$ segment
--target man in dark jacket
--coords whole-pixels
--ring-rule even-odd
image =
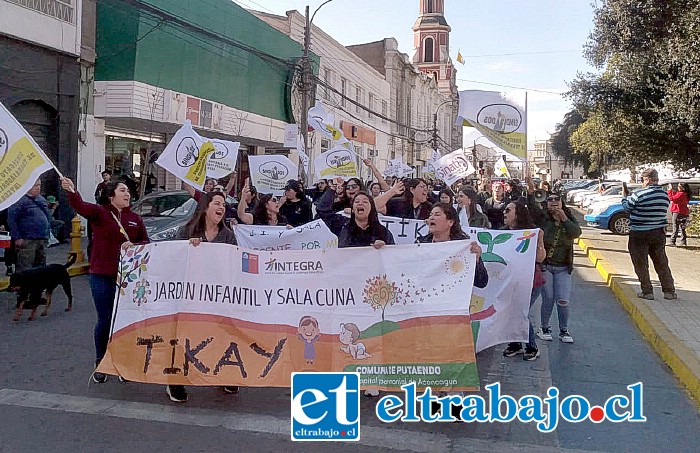
[[[16,261],[16,273],[34,267],[46,265],[46,249],[48,245],[50,222],[50,213],[47,202],[41,194],[41,182],[40,178],[24,196],[9,208],[8,221],[11,235],[14,241],[17,256]]]

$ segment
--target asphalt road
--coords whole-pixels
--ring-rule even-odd
[[[502,346],[486,350],[477,356],[482,385],[500,381],[503,393],[519,396],[532,393],[542,395],[550,385],[557,385],[563,395],[578,393],[599,404],[614,394],[627,394],[626,385],[643,381],[645,423],[562,423],[554,433],[542,434],[531,424],[518,423],[468,424],[454,423],[382,424],[374,414],[375,399],[362,398],[362,438],[359,444],[292,443],[289,439],[290,398],[288,389],[243,389],[238,396],[225,395],[217,388],[189,388],[190,402],[177,406],[168,400],[163,386],[120,382],[113,378],[100,386],[89,381],[93,360],[92,328],[95,317],[86,276],[74,278],[75,310],[66,314],[63,292],[58,289],[50,315],[32,322],[12,322],[11,294],[0,294],[0,451],[16,452],[31,451],[279,451],[284,450],[333,451],[525,451],[696,452],[700,443],[700,419],[698,409],[655,353],[650,349],[585,257],[577,252],[570,329],[576,344],[538,342],[543,355],[535,362],[525,362],[520,358],[502,358]],[[533,309],[533,319],[539,319],[539,303]]]

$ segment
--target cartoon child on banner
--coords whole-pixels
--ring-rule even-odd
[[[346,323],[344,324],[340,324],[340,328],[339,341],[346,346],[339,348],[344,352],[350,354],[353,359],[365,359],[370,358],[373,356],[367,352],[364,343],[358,342],[360,335],[360,331],[357,325],[353,323]]]
[[[305,316],[300,319],[298,330],[298,338],[304,342],[304,357],[307,364],[313,364],[316,357],[315,343],[320,339],[320,331],[317,319],[311,316]]]

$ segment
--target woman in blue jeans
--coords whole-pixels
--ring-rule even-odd
[[[131,196],[128,187],[122,182],[112,180],[105,185],[99,204],[85,202],[76,190],[73,182],[67,178],[61,178],[61,187],[68,192],[69,204],[77,213],[84,217],[92,224],[93,242],[89,258],[90,266],[90,284],[97,315],[97,320],[94,331],[94,337],[96,353],[96,367],[100,363],[106,352],[110,332],[112,315],[117,285],[118,268],[121,251],[135,244],[148,243],[148,238],[146,229],[140,216],[129,209]],[[95,383],[103,383],[107,381],[107,375],[94,371],[92,378]]]
[[[547,211],[543,217],[541,226],[544,232],[544,243],[546,251],[546,257],[544,261],[544,277],[546,281],[542,289],[541,325],[536,334],[541,340],[552,341],[553,339],[549,323],[553,309],[556,304],[559,327],[559,340],[565,343],[573,343],[574,340],[568,329],[570,313],[570,300],[572,281],[571,274],[573,270],[573,241],[581,235],[581,230],[572,213],[565,205],[563,199],[558,194],[552,193],[547,197],[546,204]]]
[[[508,229],[517,230],[536,229],[531,219],[528,207],[522,203],[511,202],[506,207],[504,211],[504,222]],[[535,339],[535,332],[531,321],[529,321],[529,331],[528,342],[524,350],[521,342],[511,342],[502,354],[506,357],[512,357],[519,354],[523,354],[523,359],[527,361],[532,361],[538,358],[540,354]],[[531,293],[530,302],[530,308],[541,294],[541,273],[539,268],[546,255],[544,244],[544,236],[542,231],[538,230],[536,257],[535,258],[535,276]],[[535,277],[539,275],[540,279]]]

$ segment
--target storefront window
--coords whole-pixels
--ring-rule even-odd
[[[106,170],[112,171],[113,178],[131,177],[139,186],[143,173],[149,176],[145,193],[149,193],[157,189],[162,184],[158,184],[159,168],[154,163],[165,146],[164,140],[159,137],[150,142],[150,157],[148,169],[142,169],[146,154],[149,148],[149,141],[137,138],[126,136],[127,134],[114,135],[107,133],[106,138],[105,163]]]

